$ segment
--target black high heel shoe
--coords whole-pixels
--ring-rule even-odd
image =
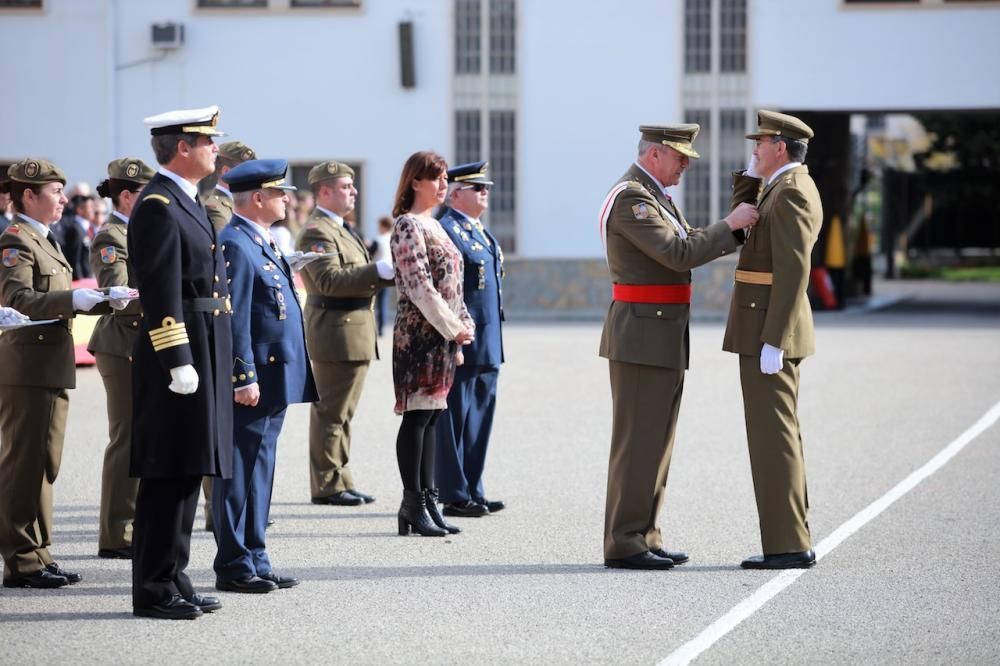
[[[439,491],[435,488],[433,489],[426,489],[423,491],[426,508],[431,519],[435,525],[451,534],[456,534],[461,532],[460,528],[454,525],[447,523],[443,518],[438,505]]]
[[[402,502],[397,516],[398,524],[398,535],[407,537],[412,531],[424,536],[431,536],[442,537],[447,535],[447,531],[436,526],[428,513],[423,493],[419,491],[410,491],[404,489]]]

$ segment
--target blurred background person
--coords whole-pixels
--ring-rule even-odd
[[[425,536],[443,536],[461,531],[443,520],[436,502],[437,491],[434,485],[434,455],[436,443],[436,421],[447,405],[447,397],[454,379],[456,365],[462,362],[460,347],[474,340],[474,325],[463,301],[461,255],[433,215],[434,208],[445,201],[448,187],[446,162],[440,155],[425,150],[411,155],[404,165],[394,200],[393,213],[396,217],[390,243],[399,298],[393,334],[393,379],[396,399],[394,411],[403,416],[397,437],[397,461],[403,486],[403,498],[398,514],[398,534],[407,535],[413,531]]]
[[[374,238],[369,244],[369,251],[374,261],[385,260],[391,260],[390,240],[393,221],[390,216],[381,216],[378,221],[377,231]],[[376,321],[377,335],[381,338],[388,314],[388,292],[391,287],[382,287],[376,294]]]

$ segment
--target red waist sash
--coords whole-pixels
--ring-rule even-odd
[[[692,293],[692,284],[656,285],[635,285],[613,284],[613,300],[622,302],[639,303],[684,304],[690,304]]]

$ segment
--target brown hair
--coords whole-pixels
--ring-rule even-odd
[[[25,213],[23,202],[23,195],[28,190],[34,192],[36,196],[40,194],[42,186],[41,184],[30,184],[12,180],[10,183],[10,195],[14,210],[19,213]]]
[[[404,165],[395,196],[392,214],[394,218],[410,211],[415,197],[412,185],[413,180],[425,180],[437,178],[443,173],[447,171],[447,164],[443,157],[433,151],[420,151],[410,156]]]

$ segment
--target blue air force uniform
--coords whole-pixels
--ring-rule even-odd
[[[440,501],[448,505],[458,505],[469,501],[486,506],[486,501],[482,479],[495,410],[499,368],[504,359],[502,339],[503,314],[501,288],[503,273],[503,253],[495,237],[477,221],[450,207],[439,222],[463,256],[464,265],[464,302],[475,323],[476,336],[472,344],[462,347],[465,362],[457,368],[454,383],[448,395],[448,411],[438,421],[435,477],[440,493]],[[486,162],[457,166],[449,171],[449,179],[454,183],[492,185],[485,177]],[[495,511],[504,506],[499,502],[491,502]]]
[[[233,354],[232,385],[236,391],[256,383],[261,394],[256,406],[234,405],[234,461],[232,479],[216,479],[213,485],[213,513],[218,550],[214,565],[219,580],[230,581],[265,575],[272,571],[264,542],[275,467],[276,445],[288,404],[317,401],[318,397],[306,349],[302,311],[294,288],[292,268],[272,244],[266,230],[236,213],[219,235],[226,261],[233,312],[232,319]],[[226,176],[233,193],[269,188],[295,190],[283,184],[287,163],[283,160],[252,160],[237,166]]]

